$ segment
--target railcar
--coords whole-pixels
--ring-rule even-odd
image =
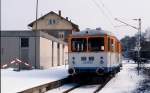
[[[95,29],[87,29],[83,31],[71,33],[73,34],[68,37],[68,46],[69,54],[68,52],[69,58],[68,65],[69,63],[68,73],[71,75],[80,74],[91,73],[99,75],[103,74],[116,73],[119,71],[120,71],[122,57],[121,52],[121,44],[119,40],[111,33],[107,31],[105,31],[99,28]]]

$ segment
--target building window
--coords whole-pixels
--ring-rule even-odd
[[[57,24],[59,22],[57,20],[53,19],[49,19],[48,22],[49,25]]]
[[[21,38],[21,47],[29,47],[29,38]]]
[[[48,22],[49,26],[50,25],[52,24],[52,20],[50,19]]]
[[[64,32],[59,32],[58,34],[58,38],[62,40],[64,40]]]

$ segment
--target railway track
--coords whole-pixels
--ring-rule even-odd
[[[59,87],[64,86],[67,84],[72,84],[72,87],[66,89],[66,90],[62,88],[62,91],[60,92],[65,93],[71,93],[75,90],[79,90],[83,88],[88,90],[89,88],[93,88],[91,93],[96,93],[102,89],[109,81],[112,77],[113,76],[106,76],[102,77],[98,76],[99,77],[92,76],[94,77],[87,77],[86,75],[84,76],[76,76],[79,78],[68,76],[67,78],[60,80],[52,82],[38,86],[28,89],[24,90],[18,93],[43,93],[47,92],[48,93],[52,93],[47,91],[52,91],[50,90],[54,89],[58,88],[59,90]],[[90,76],[89,74],[88,76]]]
[[[77,85],[63,92],[64,93],[68,93],[73,90],[81,86],[82,85]]]
[[[99,91],[110,81],[112,77],[111,76],[107,78],[106,79],[93,93],[97,93]]]
[[[68,77],[60,80],[59,80],[48,83],[41,85],[37,86],[27,89],[24,90],[17,93],[44,93],[48,91],[59,87],[70,82],[69,80],[71,79]]]
[[[97,93],[111,80],[112,76],[106,76],[108,77],[104,76],[106,77],[97,77],[90,79],[84,79],[86,80],[81,79],[82,82],[76,82],[79,83],[75,86],[71,88],[64,91],[63,93],[74,93],[78,92],[78,90],[82,92],[84,91],[88,91],[90,93]],[[89,89],[92,88],[92,89],[90,92]]]

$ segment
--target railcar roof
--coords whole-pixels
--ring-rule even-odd
[[[73,31],[72,36],[87,36],[85,35],[92,36],[102,36],[107,35],[114,36],[114,34],[108,31],[107,31],[100,29],[88,29],[78,32],[74,32]]]

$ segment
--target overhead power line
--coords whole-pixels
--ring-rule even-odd
[[[110,23],[112,26],[113,27],[114,27],[113,23],[111,19],[107,14],[106,12],[105,14],[105,10],[99,5],[100,4],[95,1],[97,0],[91,0],[98,8],[105,17]],[[102,5],[103,6],[104,6],[103,2]]]
[[[114,18],[114,17],[112,13],[108,7],[104,4],[102,0],[98,0],[102,5],[105,9],[110,15],[112,18],[113,20]]]

